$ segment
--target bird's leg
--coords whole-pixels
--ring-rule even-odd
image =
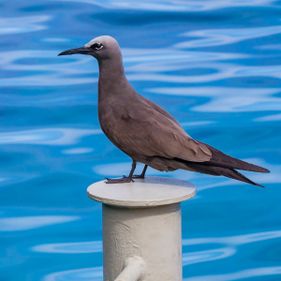
[[[133,174],[136,168],[136,162],[137,161],[133,160],[131,169],[129,174],[126,178],[126,176],[121,177],[123,178],[111,179],[107,178],[106,181],[107,179],[106,183],[108,184],[121,183],[126,183],[133,182]]]
[[[148,165],[145,165],[141,174],[139,175],[134,175],[133,178],[136,179],[144,179],[145,177],[145,175]]]

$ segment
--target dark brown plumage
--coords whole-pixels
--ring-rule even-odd
[[[99,95],[98,100],[99,119],[102,130],[112,142],[120,149],[132,158],[133,162],[129,176],[118,179],[108,179],[106,183],[128,182],[132,181],[134,177],[144,177],[147,165],[161,171],[172,171],[178,169],[183,169],[218,176],[224,176],[255,185],[259,185],[235,170],[244,170],[258,172],[270,172],[266,169],[246,162],[227,155],[209,145],[203,143],[193,139],[185,132],[177,121],[168,113],[157,105],[139,95],[132,87],[126,78],[123,67],[121,52],[117,41],[113,38],[109,36],[102,36],[94,39],[81,48],[64,51],[59,55],[65,55],[79,53],[93,55],[98,61],[100,74],[98,88]],[[133,176],[137,161],[145,164],[142,174],[138,176]]]

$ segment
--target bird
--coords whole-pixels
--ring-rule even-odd
[[[60,56],[67,55],[80,54],[92,56],[97,60],[99,68],[98,91],[98,116],[100,124],[102,130],[111,142],[132,159],[131,169],[128,175],[118,178],[106,178],[108,184],[121,183],[128,183],[132,182],[137,178],[144,179],[148,166],[160,171],[172,171],[180,169],[207,174],[215,176],[223,176],[257,186],[263,186],[253,181],[242,174],[238,170],[266,173],[271,172],[267,169],[244,161],[233,157],[226,154],[208,144],[199,141],[193,138],[184,130],[176,119],[165,110],[156,104],[137,93],[126,77],[123,63],[121,50],[118,42],[114,37],[107,35],[103,35],[94,38],[87,43],[82,47],[66,50],[57,54]],[[140,175],[134,175],[137,163],[143,163],[144,167]]]

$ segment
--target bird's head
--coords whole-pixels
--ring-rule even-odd
[[[86,44],[83,47],[66,50],[58,54],[59,56],[63,55],[82,54],[86,55],[90,55],[94,57],[98,60],[102,60],[109,59],[113,58],[117,56],[121,56],[121,53],[119,45],[117,41],[112,37],[107,35],[103,35],[95,38],[91,40]]]

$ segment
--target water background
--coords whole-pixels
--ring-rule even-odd
[[[139,93],[159,104],[173,114],[191,135],[228,153],[271,169],[271,174],[248,174],[252,179],[266,185],[266,189],[256,188],[233,180],[180,171],[160,175],[189,180],[198,187],[198,197],[183,204],[183,248],[184,278],[188,281],[230,281],[234,280],[281,281],[281,214],[280,193],[281,152],[280,148],[281,92],[281,7],[279,1],[255,0],[234,1],[229,0],[193,1],[169,0],[143,1],[105,1],[14,0],[0,2],[0,162],[0,281],[94,281],[102,280],[101,223],[101,207],[86,197],[86,186],[107,176],[119,176],[128,172],[130,160],[107,140],[100,130],[97,118],[97,81],[98,71],[96,61],[85,56],[57,57],[57,53],[65,49],[82,46],[93,37],[103,34],[115,35],[122,47],[127,76]],[[159,175],[157,171],[149,169],[148,174]]]

